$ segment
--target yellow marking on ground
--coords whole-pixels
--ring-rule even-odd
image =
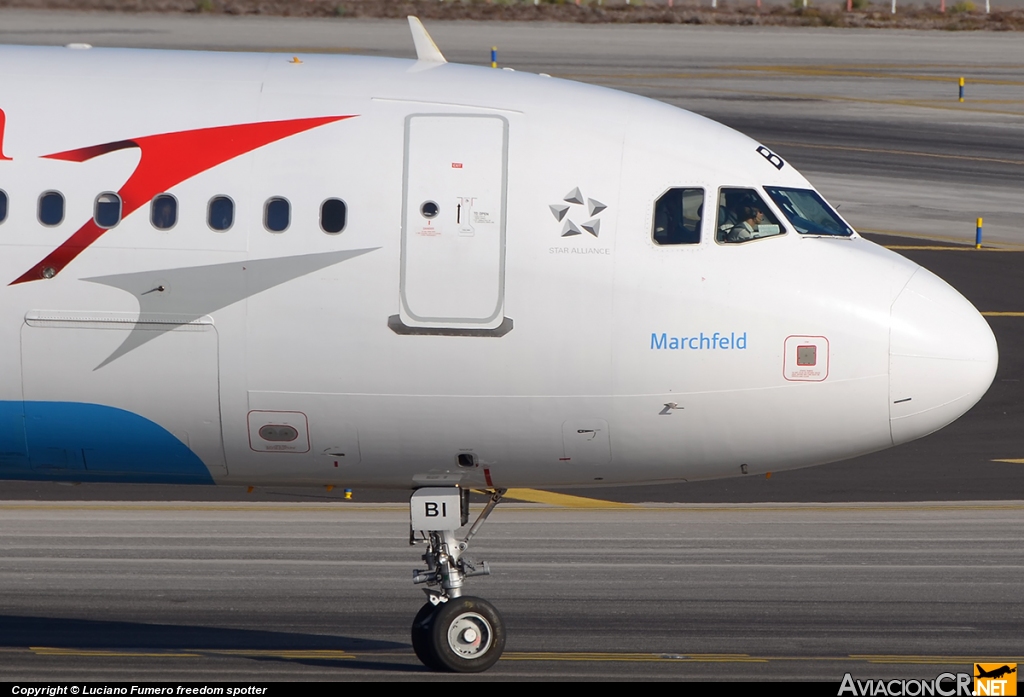
[[[184,649],[162,651],[146,650],[89,649],[46,647],[29,647],[28,649],[37,655],[46,656],[113,657],[199,658],[211,655],[246,657],[254,658],[269,657],[293,660],[347,660],[357,658],[353,655],[343,650],[270,650],[240,649],[236,650]]]
[[[1020,317],[1024,317],[1024,312],[980,312],[984,316],[999,316]]]
[[[38,655],[53,656],[121,657],[172,658],[186,657],[195,658],[201,657],[196,653],[192,653],[172,651],[164,652],[145,652],[110,650],[92,650],[45,647],[28,647],[32,652]]]
[[[354,655],[342,650],[247,650],[243,649],[235,650],[228,650],[200,650],[206,654],[246,657],[263,657],[282,658],[292,660],[312,659],[317,660],[347,660],[356,659]]]
[[[905,69],[913,68],[924,69],[935,69],[944,68],[958,71],[956,75],[964,75],[968,80],[972,79],[970,75],[963,72],[963,64],[949,63],[865,63],[861,64],[853,63],[842,63],[840,64],[818,64],[816,68],[839,69],[862,69],[866,70]],[[1019,71],[1024,70],[1024,62],[1023,63],[975,64],[971,66],[971,70],[1002,70]]]
[[[973,663],[983,659],[995,662],[1024,663],[1024,656],[962,656],[871,654],[852,654],[844,656],[822,656],[752,655],[739,653],[631,652],[505,652],[501,661],[563,662],[651,662],[674,663],[763,663],[788,661],[793,662],[861,662],[892,665],[940,665]],[[412,652],[384,652],[370,651],[354,654],[341,650],[324,649],[320,650],[196,649],[159,651],[153,650],[92,650],[75,648],[38,647],[3,647],[2,652],[22,652],[29,650],[40,656],[106,657],[121,658],[141,657],[152,658],[199,658],[211,656],[234,656],[246,658],[281,658],[291,660],[344,660],[357,659],[408,658]]]
[[[928,251],[960,251],[983,252],[1024,252],[1024,249],[1006,248],[994,248],[986,247],[978,248],[971,246],[942,246],[920,245],[884,245],[886,249],[905,251],[919,250]]]
[[[941,242],[948,242],[951,246],[966,245],[971,245],[973,249],[974,240],[973,235],[969,240],[961,237],[954,237],[929,233],[917,233],[895,230],[863,228],[857,228],[860,233],[873,234]],[[1017,245],[1010,243],[986,243],[994,248],[1005,249],[1012,249],[1024,251],[1024,245]],[[985,249],[990,248],[986,245]]]
[[[805,512],[854,513],[901,512],[922,511],[926,512],[949,511],[984,511],[995,510],[1024,511],[1024,504],[1018,503],[1009,504],[959,504],[949,505],[935,504],[913,505],[882,505],[876,504],[854,505],[812,504],[796,505],[790,504],[774,506],[755,505],[711,506],[698,504],[688,505],[636,506],[633,511],[658,512],[662,513],[675,512],[698,513],[729,513],[733,512],[752,513],[794,513]]]
[[[685,654],[663,653],[624,653],[602,652],[507,652],[502,655],[502,661],[580,662],[708,662],[731,663],[767,663],[771,659],[759,657],[751,657],[745,654]]]
[[[841,77],[955,83],[959,76],[925,75],[903,72],[888,72],[884,70],[824,66],[816,67],[776,65],[734,65],[706,71],[686,72],[644,72],[609,74],[605,73],[588,74],[584,73],[567,74],[563,76],[604,79],[647,79],[662,80],[685,79],[696,77],[712,77],[717,78],[728,77],[739,79],[750,77],[751,73],[763,74],[775,74],[782,77],[796,76],[801,77]],[[976,85],[1024,86],[1024,81],[966,76],[968,84]]]
[[[1024,104],[1024,100],[1016,99],[971,99],[971,104]]]
[[[506,652],[502,657],[502,661],[577,662],[617,662],[728,663],[766,663],[775,661],[808,662],[862,662],[884,664],[927,665],[943,665],[975,662],[978,657],[907,655],[859,655],[837,656],[771,656],[740,654],[695,654],[667,652],[661,653],[568,652]],[[992,657],[991,661],[1020,662],[1024,660],[1017,657]]]
[[[978,511],[999,510],[1024,511],[1024,503],[933,504],[900,504],[896,505],[876,504],[844,504],[840,505],[815,503],[803,504],[753,505],[737,504],[731,505],[683,504],[651,505],[627,504],[601,501],[611,505],[606,508],[628,509],[634,512],[669,513],[777,513],[821,512],[840,513],[875,512],[946,511]],[[509,489],[505,496],[509,495],[514,491],[532,491],[521,489]],[[605,506],[596,506],[593,508],[605,508]],[[551,492],[538,492],[546,495]]]
[[[160,502],[152,502],[133,504],[122,504],[104,503],[92,505],[86,502],[76,503],[24,503],[7,501],[0,504],[0,510],[71,511],[163,511],[170,512],[193,511],[226,512],[338,512],[352,507],[340,499],[337,504],[297,502],[291,505],[271,504],[266,505],[254,504],[226,505],[222,504],[203,505],[199,504],[167,504]],[[358,507],[361,512],[384,512],[394,510],[396,506],[408,506],[398,503]]]
[[[657,504],[629,504],[576,497],[568,497],[577,501],[593,502],[579,508],[614,510],[628,510],[633,512],[670,513],[784,513],[817,512],[846,513],[898,511],[982,511],[987,510],[1024,511],[1024,503],[943,504],[939,503],[887,505],[881,504],[812,504],[756,505]],[[288,507],[269,505],[263,508],[256,504],[235,507],[213,506],[164,507],[158,503],[152,506],[136,505],[129,508],[110,505],[92,506],[80,503],[38,505],[33,503],[5,502],[0,504],[0,511],[38,510],[47,511],[59,510],[80,512],[122,510],[145,512],[171,510],[226,512],[287,512],[300,514],[349,511],[393,513],[408,511],[408,503],[381,504],[362,508],[301,503]],[[545,509],[521,508],[509,500],[501,506],[525,512],[539,512]],[[531,492],[537,490],[523,489],[510,489],[506,496],[511,497],[513,492]],[[546,497],[568,496],[536,491]],[[521,493],[520,501],[528,501]]]
[[[511,488],[506,491],[505,497],[535,503],[540,503],[569,508],[598,509],[623,509],[636,508],[634,504],[629,504],[570,495],[534,489],[522,488]]]
[[[1000,462],[1014,464],[1024,464],[1024,459],[995,459],[991,462]]]
[[[870,663],[889,664],[927,664],[931,665],[965,663],[971,664],[983,660],[987,660],[1012,663],[1024,661],[1024,658],[1011,656],[1005,657],[954,656],[922,655],[850,655],[850,659],[866,661]]]
[[[943,82],[956,82],[960,76],[923,75],[901,72],[892,73],[881,70],[848,69],[843,67],[830,67],[826,66],[816,67],[774,65],[737,65],[732,68],[739,71],[763,73],[778,73],[784,75],[793,75],[809,77],[845,77],[887,79],[898,79],[914,81]],[[1024,86],[1024,81],[975,77],[965,76],[969,84],[1012,86]]]
[[[934,109],[997,115],[1016,116],[1024,115],[1020,110],[1013,111],[990,109],[974,109],[967,103],[961,103],[937,98],[929,100],[891,99],[875,99],[863,97],[855,97],[839,95],[829,95],[818,93],[792,93],[784,92],[748,90],[744,89],[743,95],[822,101],[835,101],[868,104],[906,106],[918,108]],[[716,88],[704,86],[699,88],[705,92],[716,92],[728,94],[735,94],[737,90],[726,88]],[[701,94],[693,94],[688,98],[699,99]],[[613,84],[614,80],[609,80],[605,82]],[[629,83],[628,79],[620,82]],[[637,83],[630,83],[635,87]],[[653,87],[662,87],[658,86],[647,85]]]
[[[1024,166],[1024,160],[996,158],[975,156],[934,153],[881,148],[812,144],[787,141],[764,141],[769,144],[812,149],[858,152],[890,154],[941,159],[987,162]]]

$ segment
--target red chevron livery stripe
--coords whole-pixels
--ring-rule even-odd
[[[222,163],[284,138],[330,123],[354,117],[355,114],[232,125],[146,136],[61,152],[44,156],[49,159],[82,162],[110,152],[135,147],[141,149],[141,157],[134,171],[117,193],[122,198],[122,218],[143,206],[157,194]],[[98,226],[90,219],[56,249],[10,284],[14,285],[54,276],[108,231]]]

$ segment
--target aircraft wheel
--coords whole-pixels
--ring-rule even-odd
[[[412,624],[411,639],[415,654],[425,666],[434,670],[442,670],[443,666],[438,661],[431,647],[431,632],[435,614],[439,607],[427,602],[418,612]]]
[[[502,654],[506,638],[503,620],[495,608],[485,600],[470,595],[452,599],[438,606],[432,618],[430,630],[431,648],[439,669],[461,673],[483,672],[495,664]]]

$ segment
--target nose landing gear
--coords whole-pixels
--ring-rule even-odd
[[[431,488],[417,490],[410,500],[411,520],[410,544],[427,544],[423,559],[428,569],[414,571],[413,582],[427,584],[428,601],[418,612],[413,622],[411,635],[414,651],[424,665],[435,670],[455,672],[480,672],[488,669],[501,657],[505,643],[504,622],[495,607],[481,598],[461,594],[465,578],[490,574],[487,562],[477,564],[462,555],[470,541],[502,498],[504,490],[494,490],[488,503],[463,540],[457,541],[453,532],[468,521],[468,491],[451,488]]]
[[[442,671],[471,673],[487,670],[500,658],[505,642],[505,632],[503,620],[497,610],[488,601],[472,596],[461,596],[436,606],[429,602],[421,609],[413,623],[412,640],[417,657],[429,668]]]

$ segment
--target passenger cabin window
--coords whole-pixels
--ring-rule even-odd
[[[8,198],[7,193],[0,189],[0,223],[2,223],[6,220],[8,212]]]
[[[225,196],[217,196],[210,200],[208,207],[208,224],[210,228],[216,231],[226,231],[233,225],[234,205],[233,201],[229,198]]]
[[[65,200],[61,193],[54,191],[49,191],[44,193],[39,197],[38,206],[38,219],[43,225],[52,227],[60,224],[64,218]]]
[[[266,229],[271,232],[283,232],[289,227],[290,219],[290,204],[286,199],[279,197],[269,198],[265,205],[264,218],[264,224]]]
[[[654,210],[653,239],[657,245],[680,245],[699,244],[704,198],[704,190],[699,188],[671,188],[657,200]]]
[[[107,229],[115,227],[121,221],[122,207],[122,203],[120,197],[116,194],[108,192],[97,196],[94,207],[94,222],[99,227]]]
[[[799,234],[851,236],[854,231],[841,220],[836,212],[814,190],[776,187],[764,187],[767,193],[780,209]]]
[[[786,231],[755,189],[739,188],[721,188],[719,194],[719,205],[716,232],[716,241],[723,243],[739,243],[784,234]]]
[[[155,197],[151,203],[151,222],[154,227],[160,230],[168,230],[174,227],[177,221],[177,201],[175,197],[169,194],[160,194]]]
[[[345,228],[347,220],[347,206],[345,202],[339,199],[333,198],[325,200],[321,206],[320,217],[320,224],[323,231],[330,234],[336,234],[341,232]]]

